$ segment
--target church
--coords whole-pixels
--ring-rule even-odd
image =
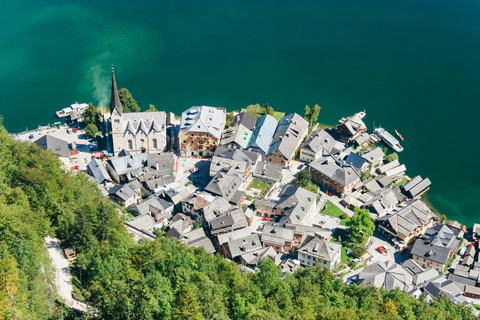
[[[123,108],[119,96],[113,68],[112,69],[112,84],[110,110],[110,118],[112,133],[113,152],[114,156],[118,156],[123,150],[125,154],[154,153],[160,153],[165,151],[167,138],[166,131],[166,113],[162,111],[156,112],[145,112],[123,113]]]

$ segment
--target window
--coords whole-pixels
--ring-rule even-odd
[[[140,139],[140,142],[143,143],[146,141],[144,139]]]
[[[183,143],[186,144],[187,142],[187,140],[183,140]]]
[[[307,262],[308,265],[310,265],[310,262]]]
[[[114,119],[115,124],[116,123],[120,123],[120,119]]]
[[[192,132],[191,135],[192,139],[194,136],[194,134]]]
[[[194,145],[191,145],[190,150],[194,151],[192,150],[194,150]]]
[[[132,140],[128,140],[128,147],[129,149],[133,149],[133,145]]]
[[[201,144],[205,143],[201,140],[199,140],[198,143],[199,145],[203,145]]]
[[[283,164],[284,162],[282,159],[281,163]]]
[[[157,139],[154,138],[153,141],[153,148],[157,148]]]
[[[272,160],[270,157],[269,161],[271,162]]]
[[[198,137],[202,137],[202,133],[198,133]]]
[[[210,141],[208,139],[206,142],[206,145],[209,145],[210,143]]]

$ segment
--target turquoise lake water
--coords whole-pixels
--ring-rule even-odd
[[[0,18],[0,111],[8,131],[15,132],[55,122],[54,112],[77,101],[105,105],[109,103],[110,69],[114,63],[119,87],[127,87],[144,110],[150,102],[159,109],[179,113],[193,105],[201,104],[236,109],[255,103],[268,103],[279,111],[302,113],[306,104],[323,106],[318,121],[334,125],[339,118],[363,110],[367,112],[366,123],[370,130],[374,122],[392,132],[396,129],[403,134],[405,150],[399,160],[407,165],[407,175],[429,177],[433,184],[428,198],[440,212],[467,225],[480,221],[480,175],[477,165],[480,142],[478,129],[480,92],[480,7],[479,1],[307,1],[151,1],[27,1],[3,2]]]

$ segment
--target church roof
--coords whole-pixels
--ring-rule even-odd
[[[153,131],[160,131],[166,128],[166,113],[162,111],[156,112],[141,112],[127,113],[123,114],[123,131],[124,135],[129,130],[133,135],[137,135],[142,130],[147,136]]]
[[[113,66],[112,67],[112,83],[111,98],[110,109],[110,113],[113,114],[113,111],[116,110],[119,116],[122,116],[123,110],[122,104],[121,104],[117,88],[117,86],[115,78]]]

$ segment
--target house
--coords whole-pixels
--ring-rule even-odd
[[[367,171],[369,168],[371,164],[367,159],[352,152],[345,159],[345,165],[348,165],[353,167],[358,173],[362,173]]]
[[[299,260],[288,258],[290,259],[284,259],[279,265],[282,269],[282,273],[285,274],[294,274],[296,270],[300,269],[301,268]]]
[[[227,242],[224,246],[225,246],[227,257],[234,259],[242,255],[247,253],[256,251],[262,248],[262,245],[258,234],[255,233],[245,237]]]
[[[202,218],[203,212],[200,210],[207,205],[213,202],[216,197],[208,193],[201,192],[203,193],[197,193],[182,200],[181,203],[181,212],[188,214],[197,218]]]
[[[358,285],[368,285],[386,289],[388,291],[393,290],[397,288],[407,293],[408,293],[415,289],[413,282],[413,275],[410,273],[400,265],[388,260],[386,261],[380,261],[367,266],[360,272],[358,281],[357,282]]]
[[[377,148],[370,149],[360,155],[369,162],[372,169],[372,170],[376,170],[378,168],[382,165],[385,154],[384,153],[380,147],[375,147]]]
[[[259,214],[265,217],[270,217],[276,215],[282,216],[280,223],[282,226],[286,224],[294,224],[301,225],[308,219],[315,209],[316,205],[316,194],[300,187],[289,186],[279,194],[279,199],[276,203],[260,200],[256,200],[255,204],[255,208],[258,213]]]
[[[246,186],[251,182],[253,171],[255,167],[261,156],[261,155],[257,153],[244,150],[234,149],[229,149],[221,147],[218,147],[211,161],[210,168],[210,176],[212,177],[222,169],[229,169],[233,172],[236,173],[242,177],[242,180]]]
[[[406,196],[410,198],[413,198],[421,196],[424,193],[429,190],[431,183],[429,179],[428,178],[424,179],[421,178],[421,176],[416,176],[402,187],[401,188],[402,193]]]
[[[187,232],[183,232],[175,228],[171,228],[166,234],[167,237],[175,237],[188,246],[186,247],[201,247],[207,252],[214,254],[216,251],[211,240],[207,237],[203,228],[199,228],[191,230]]]
[[[49,150],[56,154],[58,158],[65,166],[65,167],[70,168],[70,150],[66,141],[57,138],[47,134],[34,141],[34,143],[44,150]]]
[[[136,204],[127,208],[129,212],[136,216],[143,215],[150,215],[155,219],[156,223],[162,226],[168,226],[168,220],[172,217],[174,209],[174,204],[172,203],[156,197],[151,197],[138,204]]]
[[[275,262],[277,253],[272,247],[265,247],[267,248],[262,248],[257,250],[248,252],[241,255],[240,256],[240,262],[245,265],[251,267],[256,267],[261,259],[263,258],[267,258]]]
[[[188,198],[193,194],[191,186],[187,187],[182,187],[174,189],[170,189],[163,192],[159,192],[155,194],[155,196],[160,198],[161,197],[173,203],[177,209],[181,210],[182,206],[182,201]]]
[[[94,158],[88,163],[87,168],[87,172],[96,179],[99,184],[104,185],[109,182],[112,182],[112,180],[101,160]]]
[[[303,140],[308,131],[308,122],[298,114],[294,113],[283,117],[280,121],[273,137],[269,151],[266,157],[266,161],[269,163],[277,164],[287,168],[291,166],[291,162],[293,158],[299,150]]]
[[[303,266],[315,266],[317,263],[320,264],[329,270],[332,271],[336,265],[340,262],[341,250],[342,246],[338,244],[323,239],[315,238],[315,237],[305,243],[298,251],[298,258]]]
[[[257,119],[253,116],[246,112],[243,112],[235,115],[230,127],[224,131],[222,139],[220,145],[228,148],[241,149],[247,149],[249,146],[251,138],[257,122]]]
[[[384,173],[396,167],[400,166],[399,160],[397,159],[394,160],[386,164],[381,166],[377,169],[380,174],[386,174]]]
[[[255,170],[253,173],[253,178],[254,178],[263,182],[270,183],[275,182],[279,182],[284,174],[284,170],[285,170],[282,166],[261,161],[257,163]]]
[[[221,215],[220,215],[208,221],[210,228],[210,234],[213,236],[218,234],[223,233],[231,232],[238,229],[245,228],[248,224],[244,212],[242,208],[236,208],[226,213]]]
[[[427,300],[428,298],[435,299],[441,297],[447,297],[451,300],[456,304],[460,304],[466,302],[467,300],[464,295],[462,290],[456,285],[452,281],[448,280],[444,277],[439,278],[429,283],[424,287],[424,291],[427,295]]]
[[[154,234],[154,230],[157,226],[154,218],[149,215],[145,214],[133,218],[128,220],[124,222],[126,229],[134,235],[136,239],[142,238],[152,240],[156,238]]]
[[[362,119],[366,116],[365,112],[359,112],[352,116],[340,119],[338,125],[337,123],[336,129],[339,135],[338,134],[339,139],[348,142],[355,140],[359,136],[368,129]]]
[[[113,180],[117,183],[125,183],[134,179],[138,178],[142,172],[142,168],[146,165],[148,157],[148,153],[141,153],[141,154],[125,156],[114,158],[107,160],[106,167],[107,171]]]
[[[333,147],[340,143],[328,132],[325,130],[316,130],[311,133],[303,143],[300,149],[300,161],[307,163],[314,161],[323,156],[330,153]]]
[[[378,219],[378,230],[388,238],[398,242],[401,247],[415,240],[415,238],[424,234],[427,229],[435,225],[437,218],[424,202],[420,200],[409,200],[397,208],[393,211]]]
[[[327,156],[310,163],[310,171],[313,181],[341,195],[342,197],[351,193],[355,185],[359,182],[361,177],[357,171],[350,166],[345,165],[337,161],[331,156]]]
[[[198,154],[201,156],[208,156],[213,155],[213,153],[220,142],[226,121],[226,113],[225,109],[206,106],[194,106],[183,112],[181,119],[180,127],[178,135],[180,143],[181,154],[185,156],[192,156]]]
[[[244,192],[240,191],[239,189],[243,182],[242,177],[235,172],[235,168],[223,168],[217,172],[213,178],[209,183],[204,189],[204,190],[221,197],[231,203],[235,205],[240,206],[244,199]]]
[[[276,252],[290,252],[293,248],[294,230],[281,227],[277,224],[268,224],[263,227],[261,238],[264,248],[268,247],[272,247]]]
[[[165,151],[167,138],[166,131],[166,113],[162,111],[152,112],[139,112],[123,113],[123,107],[120,101],[115,78],[112,67],[112,84],[110,110],[110,121],[112,133],[113,152],[116,157],[123,150],[130,154],[149,153],[160,153]]]
[[[256,127],[252,135],[250,143],[249,150],[260,153],[262,156],[262,160],[265,160],[265,156],[268,154],[273,137],[278,124],[278,121],[272,116],[266,114],[257,119]]]
[[[446,225],[437,225],[427,229],[423,235],[416,240],[411,251],[414,260],[424,267],[424,268],[431,267],[435,269],[439,272],[444,272],[445,267],[449,258],[453,257],[459,245],[459,241],[452,230]]]
[[[225,256],[228,256],[228,253],[225,244],[231,241],[244,238],[252,234],[250,229],[245,228],[241,228],[227,233],[219,233],[212,237],[213,239],[214,244],[217,249],[217,251],[221,253]]]
[[[119,185],[112,187],[109,191],[109,196],[111,199],[125,207],[131,206],[137,203],[141,198],[140,192],[140,188],[134,184],[133,185],[133,189],[128,183],[123,185]]]

